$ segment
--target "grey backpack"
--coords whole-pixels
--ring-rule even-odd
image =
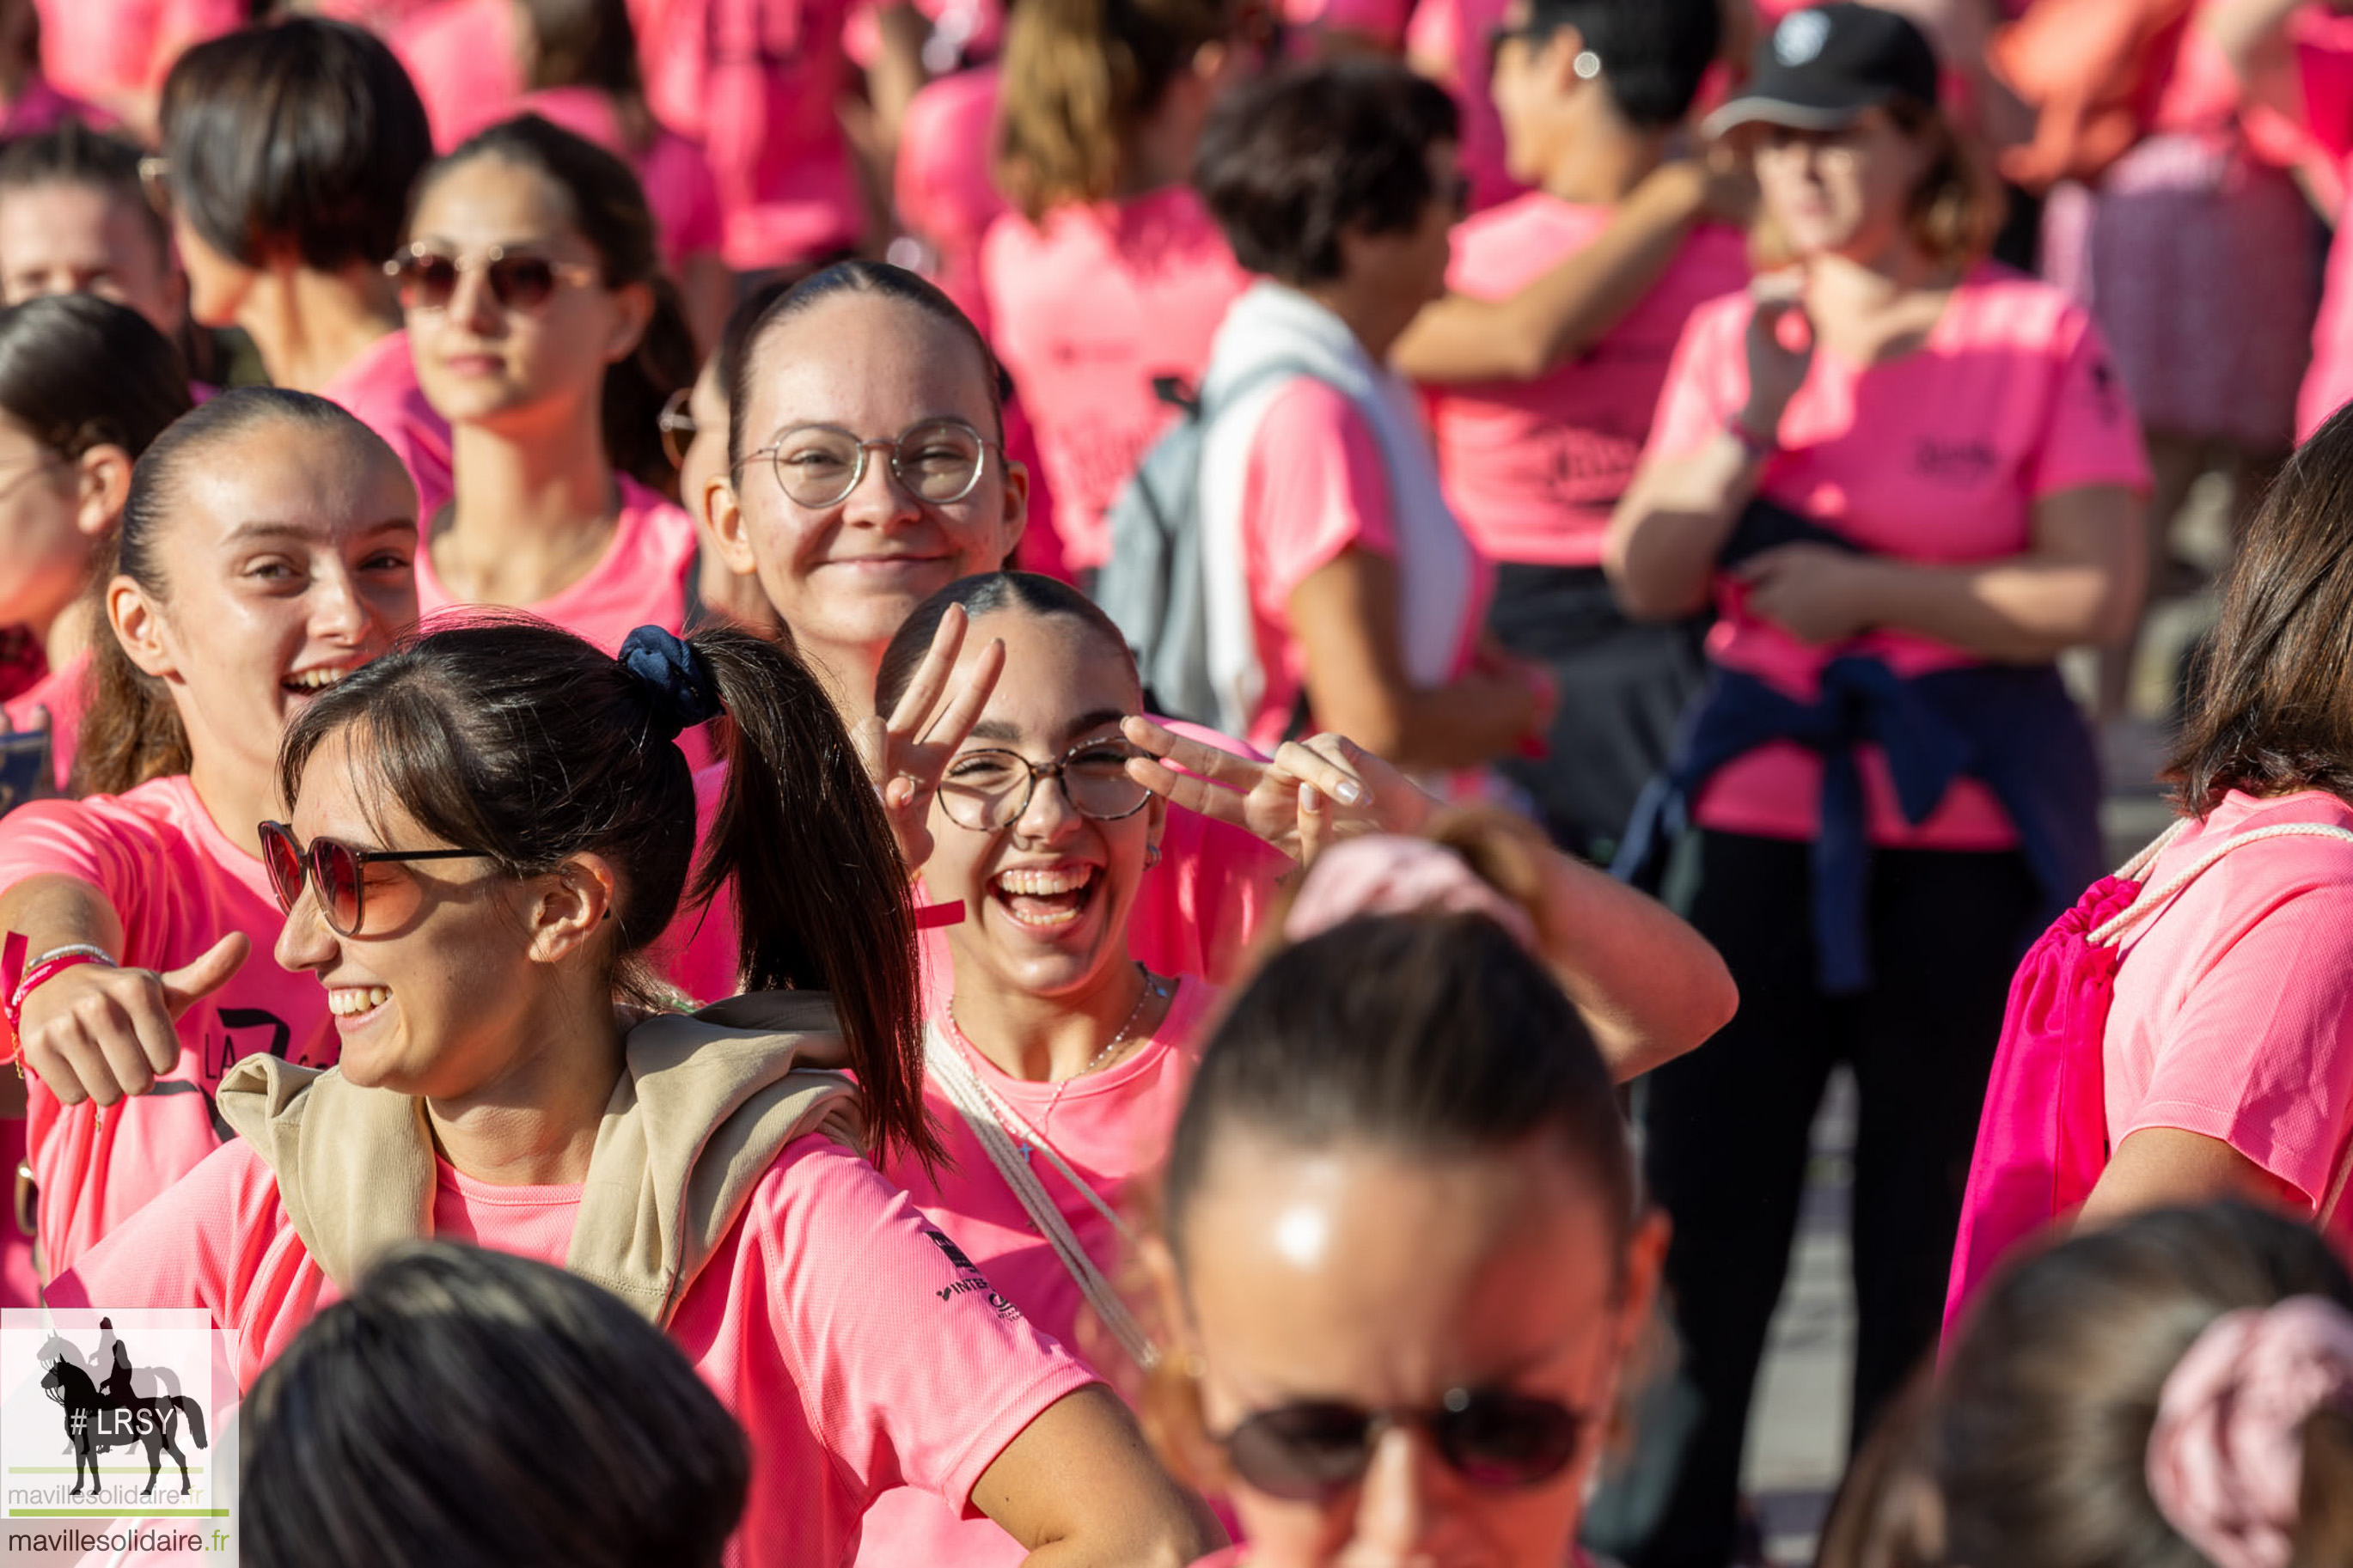
[[[1135,652],[1148,711],[1219,728],[1221,717],[1209,670],[1205,575],[1202,555],[1202,464],[1208,429],[1218,414],[1270,382],[1313,374],[1303,363],[1276,362],[1259,367],[1230,386],[1219,386],[1214,403],[1191,395],[1177,377],[1155,377],[1153,385],[1159,399],[1182,410],[1182,417],[1151,447],[1108,510],[1109,554],[1095,581],[1094,596]]]

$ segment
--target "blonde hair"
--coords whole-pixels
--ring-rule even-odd
[[[1980,158],[1975,156],[1940,108],[1898,98],[1886,104],[1886,114],[1898,131],[1928,151],[1928,166],[1906,200],[1905,226],[1913,244],[1941,266],[1964,269],[1987,257],[2005,216],[2006,195]],[[1752,265],[1760,272],[1779,269],[1799,259],[1761,204],[1748,237]]]
[[[1231,22],[1226,0],[1021,0],[1008,24],[995,174],[1002,191],[1034,223],[1055,205],[1106,200],[1115,192],[1134,135],[1180,72],[1190,68],[1201,47],[1228,37]]]

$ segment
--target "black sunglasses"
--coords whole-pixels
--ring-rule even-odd
[[[332,838],[316,837],[305,850],[286,824],[267,821],[259,826],[264,861],[278,901],[290,913],[301,896],[306,878],[316,889],[322,912],[331,929],[342,936],[357,935],[364,915],[364,867],[371,862],[404,862],[483,857],[481,852],[460,848],[404,851],[363,850]]]
[[[1214,1441],[1225,1451],[1239,1479],[1261,1493],[1293,1501],[1325,1501],[1360,1483],[1383,1433],[1394,1426],[1414,1426],[1426,1430],[1442,1460],[1472,1484],[1493,1489],[1518,1489],[1543,1484],[1561,1475],[1579,1451],[1590,1416],[1556,1401],[1499,1390],[1457,1390],[1448,1393],[1438,1408],[1370,1411],[1340,1403],[1305,1402],[1259,1411]]]

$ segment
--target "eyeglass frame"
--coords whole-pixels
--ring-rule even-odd
[[[664,451],[675,468],[682,469],[685,458],[685,447],[675,442],[674,438],[682,431],[687,446],[700,434],[700,423],[691,411],[691,384],[674,389],[668,396],[655,420],[656,428]]]
[[[401,305],[404,310],[445,311],[455,300],[457,288],[469,274],[480,274],[499,310],[530,316],[545,308],[553,298],[555,287],[586,287],[605,281],[601,269],[586,263],[561,261],[532,247],[493,245],[470,256],[465,253],[450,254],[434,250],[421,242],[414,242],[381,264],[382,274],[398,287],[407,266],[429,258],[449,262],[458,274],[458,284],[453,284],[450,301],[440,305],[423,303]],[[552,283],[549,298],[532,307],[509,304],[489,282],[489,269],[510,257],[539,262],[549,268]]]
[[[1039,780],[1051,776],[1072,812],[1091,822],[1112,822],[1126,820],[1145,808],[1155,797],[1150,790],[1138,784],[1142,796],[1134,806],[1112,816],[1098,816],[1079,805],[1068,784],[1066,774],[1071,762],[1080,752],[1098,748],[1124,747],[1123,761],[1149,756],[1147,752],[1123,739],[1100,738],[1075,743],[1048,763],[1034,763],[1021,753],[1004,747],[985,747],[959,752],[950,759],[934,790],[943,811],[955,826],[977,833],[999,833],[1019,822],[1032,805]],[[1000,824],[977,827],[958,818],[946,802],[952,787],[948,774],[958,763],[977,756],[1002,756],[1016,762],[1029,773],[1018,806]]]
[[[1324,1502],[1360,1486],[1377,1458],[1380,1443],[1391,1430],[1409,1429],[1423,1432],[1450,1470],[1468,1483],[1488,1492],[1525,1491],[1552,1483],[1574,1465],[1596,1426],[1596,1412],[1547,1395],[1526,1394],[1503,1388],[1459,1387],[1448,1390],[1434,1405],[1366,1407],[1338,1400],[1300,1400],[1250,1411],[1222,1433],[1203,1434],[1233,1465],[1235,1446],[1255,1425],[1304,1410],[1340,1413],[1363,1424],[1359,1445],[1363,1464],[1351,1474],[1319,1484],[1314,1490],[1274,1489],[1250,1478],[1238,1464],[1235,1471],[1246,1484],[1285,1500]],[[1442,1440],[1441,1428],[1467,1414],[1481,1400],[1493,1398],[1543,1409],[1569,1422],[1570,1439],[1567,1451],[1555,1466],[1508,1482],[1487,1482],[1472,1475]]]
[[[304,846],[288,823],[266,820],[258,826],[264,846],[263,860],[266,870],[269,863],[268,845],[274,834],[292,847],[303,879],[294,899],[290,901],[271,873],[271,887],[283,912],[290,916],[304,892],[308,892],[318,905],[322,921],[338,935],[354,937],[362,933],[364,923],[365,867],[375,862],[402,863],[472,858],[493,858],[488,852],[461,848],[404,851],[363,849],[342,839],[322,835]],[[353,886],[353,913],[349,930],[337,925],[311,859],[319,845],[331,845],[353,857],[357,872]]]
[[[908,495],[928,505],[953,506],[966,500],[978,487],[992,452],[1004,461],[1004,442],[986,437],[971,422],[951,416],[918,419],[892,438],[864,438],[841,426],[815,421],[786,426],[765,446],[747,453],[733,466],[733,478],[740,484],[744,471],[756,459],[765,458],[780,491],[792,504],[817,510],[841,505],[855,494],[868,472],[870,448],[888,447],[892,455],[888,467],[892,478]],[[952,498],[924,497],[898,468],[899,449],[911,433],[933,426],[952,426],[972,436],[980,453],[965,486]],[[811,430],[826,431],[847,437],[855,445],[857,455],[849,481],[838,497],[820,504],[798,500],[787,486],[780,462],[784,444],[794,435]]]

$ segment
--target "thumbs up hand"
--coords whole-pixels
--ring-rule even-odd
[[[248,936],[232,931],[186,965],[166,972],[83,963],[67,970],[31,992],[24,1003],[19,1037],[26,1065],[64,1105],[92,1099],[104,1107],[146,1091],[178,1061],[181,1048],[174,1021],[237,973],[250,952]]]

